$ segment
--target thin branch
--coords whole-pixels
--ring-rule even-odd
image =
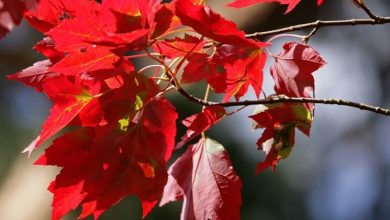
[[[316,35],[315,34],[318,30],[318,28],[316,27],[314,28],[313,29],[308,35],[307,35],[303,37],[303,42],[308,43],[308,42],[312,36]]]
[[[371,18],[375,20],[380,20],[384,18],[382,17],[380,17],[374,14],[363,2],[364,1],[353,0],[354,3],[363,10],[364,10],[367,15]]]
[[[282,95],[278,96],[274,96],[262,99],[256,100],[250,100],[234,102],[225,102],[225,103],[205,101],[187,93],[182,87],[176,87],[177,83],[175,86],[178,92],[190,100],[201,105],[208,106],[220,106],[224,107],[243,106],[256,105],[263,104],[286,103],[316,103],[321,104],[336,105],[347,106],[360,109],[362,110],[369,111],[379,114],[390,116],[390,109],[383,108],[355,102],[338,99],[327,99],[309,98],[305,98],[289,97]]]
[[[317,20],[317,21],[304,24],[301,24],[274,30],[261,32],[258,32],[246,35],[247,38],[256,38],[273,35],[278,34],[291,32],[301,30],[312,28],[316,28],[317,30],[322,27],[343,26],[368,25],[374,25],[390,23],[390,17],[380,17],[380,19],[359,19],[337,20],[328,20],[330,21]]]

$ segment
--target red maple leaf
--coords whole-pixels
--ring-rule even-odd
[[[222,45],[217,50],[213,59],[218,63],[224,66],[225,70],[225,74],[221,73],[215,75],[214,78],[208,80],[209,82],[216,92],[226,93],[222,101],[227,101],[234,96],[236,100],[245,95],[250,84],[254,90],[257,97],[259,97],[262,88],[263,80],[263,70],[266,60],[266,54],[259,48],[245,48],[229,45]]]
[[[319,53],[310,46],[293,42],[290,42],[283,45],[283,51],[275,57],[275,63],[272,65],[270,70],[275,82],[275,86],[274,88],[277,94],[284,94],[291,97],[310,97],[314,90],[314,76],[311,74],[326,63],[321,57]],[[313,109],[313,104],[306,104],[312,111]]]
[[[223,107],[217,106],[210,106],[212,107],[207,107],[200,113],[192,115],[183,120],[182,123],[187,127],[187,131],[186,132],[181,138],[180,142],[177,143],[176,148],[180,148],[186,144],[188,142],[194,138],[207,130],[211,127],[216,124],[224,117],[226,112],[225,111]]]
[[[49,69],[51,72],[55,72],[60,73],[64,75],[81,75],[82,73],[86,73],[99,70],[111,69],[115,69],[115,65],[120,59],[120,57],[111,51],[110,48],[104,47],[98,46],[100,47],[94,47],[90,46],[81,50],[71,53],[65,56],[65,57],[55,64]]]
[[[190,0],[177,0],[176,5],[176,14],[180,19],[183,24],[188,26],[192,28],[197,32],[206,37],[210,38],[219,42],[234,45],[245,47],[263,47],[267,45],[267,44],[249,39],[245,38],[245,32],[238,30],[236,24],[223,18],[223,17],[215,12],[210,8],[206,6],[202,5],[196,5]]]
[[[154,21],[150,23],[151,29],[154,31],[151,31],[151,38],[153,39],[159,37],[176,28],[181,25],[180,19],[175,15],[175,1],[171,1],[173,2],[162,4],[160,7],[156,12],[154,16]]]
[[[0,38],[4,37],[4,36],[16,26],[19,25],[23,17],[23,14],[25,10],[25,5],[23,1],[19,0],[0,0]]]
[[[40,0],[38,5],[25,13],[25,17],[28,22],[35,28],[40,32],[45,33],[62,22],[71,19],[75,17],[89,15],[94,11],[100,10],[100,5],[96,1],[84,0],[73,1],[55,0]]]
[[[258,164],[256,171],[258,173],[269,167],[275,168],[280,159],[285,159],[289,155],[295,142],[295,128],[297,128],[307,135],[309,136],[312,119],[311,113],[303,104],[299,103],[295,104],[288,103],[284,104],[277,104],[267,105],[263,107],[254,115],[250,116],[255,122],[254,128],[265,128],[264,132],[257,142],[258,148],[266,152],[266,160],[263,162]]]
[[[184,69],[181,80],[181,82],[186,83],[196,82],[202,80],[207,80],[209,83],[217,93],[226,93],[222,101],[227,101],[234,96],[237,100],[241,97],[245,95],[248,90],[249,86],[252,86],[257,96],[259,96],[262,88],[263,78],[263,70],[267,56],[262,52],[261,48],[255,47],[241,47],[234,45],[223,44],[218,47],[216,51],[211,57],[205,53],[197,53],[191,54],[188,58],[189,63]]]
[[[117,33],[129,32],[133,31],[137,29],[149,28],[153,25],[154,19],[156,13],[161,7],[161,0],[133,0],[123,1],[111,0],[107,0],[102,2],[102,10],[109,13],[111,11],[113,16],[115,17],[115,21],[117,30]]]
[[[286,14],[290,12],[299,4],[301,0],[237,0],[233,2],[232,2],[227,5],[228,6],[236,8],[240,8],[253,5],[258,3],[271,2],[278,2],[279,4],[288,5],[287,9],[285,13]],[[321,5],[324,1],[325,0],[317,0],[317,5]]]
[[[207,80],[211,79],[220,72],[224,72],[224,68],[223,65],[219,65],[213,61],[212,57],[205,53],[191,53],[187,58],[188,62],[183,71],[181,79],[181,83],[192,83],[197,82],[203,80]]]
[[[48,71],[48,70],[52,64],[53,63],[49,60],[42,60],[44,61],[39,61],[33,64],[33,66],[27,68],[14,74],[10,75],[7,76],[8,79],[16,80],[25,84],[26,85],[33,87],[38,91],[42,91],[42,86],[45,80],[45,79],[59,76],[59,74]]]
[[[146,46],[148,30],[144,30],[142,29],[127,33],[116,33],[112,32],[114,27],[112,26],[108,26],[103,22],[99,23],[99,20],[104,20],[104,17],[95,15],[95,16],[92,15],[84,17],[79,17],[65,21],[56,27],[50,30],[47,34],[52,37],[56,44],[56,48],[61,51],[71,52],[80,50],[88,47],[92,47],[97,44],[101,44],[111,46],[125,46],[129,49],[133,49],[142,46]]]
[[[77,79],[75,84],[68,78],[64,76],[60,76],[58,77],[46,79],[42,87],[43,90],[54,103],[49,116],[44,123],[40,135],[22,152],[27,152],[30,154],[38,146],[67,125],[75,117],[79,114],[82,109],[90,103],[96,97],[94,97],[100,90],[100,82],[88,82]]]
[[[212,219],[217,220],[232,219],[230,220],[240,219],[241,194],[240,191],[242,186],[241,181],[234,171],[229,157],[223,146],[214,140],[208,138],[201,138],[197,144],[189,146],[188,150],[178,159],[172,164],[168,171],[169,175],[167,184],[164,189],[164,193],[159,206],[161,206],[169,202],[184,199],[181,215],[182,220]]]

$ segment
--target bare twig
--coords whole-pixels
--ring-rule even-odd
[[[247,38],[256,38],[268,36],[278,34],[291,32],[301,30],[312,28],[316,28],[317,30],[322,27],[343,26],[368,25],[374,25],[390,23],[390,17],[379,17],[379,19],[359,19],[337,20],[328,20],[330,21],[317,20],[317,21],[304,24],[301,24],[274,30],[261,32],[258,32],[246,35]]]
[[[367,15],[371,18],[375,20],[380,20],[384,18],[382,17],[380,17],[374,14],[363,2],[364,1],[353,0],[353,2],[363,10],[364,10]]]
[[[312,36],[314,36],[317,31],[318,31],[318,27],[314,27],[316,28],[312,28],[314,29],[307,35],[303,37],[303,42],[308,43],[308,42]]]

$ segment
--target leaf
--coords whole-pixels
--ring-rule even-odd
[[[75,17],[82,16],[90,15],[91,13],[100,9],[100,5],[96,1],[84,0],[73,1],[55,0],[40,0],[38,5],[25,13],[25,18],[34,28],[43,33],[47,33],[46,32],[60,24],[61,22],[69,20]]]
[[[181,138],[180,142],[176,144],[176,148],[180,148],[197,136],[206,131],[212,126],[216,124],[224,117],[226,113],[223,107],[217,106],[209,106],[204,109],[201,113],[192,115],[183,120],[182,123],[187,127],[187,131],[186,132]]]
[[[286,5],[288,6],[286,11],[285,14],[289,13],[290,12],[299,4],[301,0],[237,0],[235,1],[230,3],[226,6],[237,8],[241,8],[253,5],[258,3],[273,2],[277,2],[280,4]],[[317,0],[317,5],[321,5],[324,1],[325,0]]]
[[[181,213],[181,219],[191,220],[206,219],[220,220],[229,219],[240,219],[241,194],[240,191],[242,186],[241,181],[234,171],[229,157],[223,146],[214,140],[208,138],[202,139],[201,138],[197,144],[191,145],[183,155],[172,164],[168,171],[169,175],[167,184],[164,189],[164,193],[159,206],[161,206],[169,202],[178,200],[184,198],[184,201]]]
[[[19,25],[23,17],[23,14],[25,10],[25,5],[23,1],[19,0],[0,0],[0,38],[4,37],[4,36],[16,26]]]
[[[64,76],[48,79],[43,83],[43,90],[55,104],[50,111],[50,114],[42,126],[41,134],[22,152],[28,152],[29,156],[33,150],[46,140],[66,126],[86,106],[93,100],[95,95],[99,92],[101,84],[97,83],[87,86],[87,83],[80,81],[77,83],[73,83]]]
[[[99,17],[94,14],[89,14],[84,17],[78,17],[71,19],[67,19],[62,22],[56,27],[51,29],[47,34],[54,40],[56,44],[56,48],[60,51],[67,52],[78,52],[82,48],[92,47],[92,42],[100,39],[105,36],[105,28],[109,28],[99,24]]]
[[[175,8],[174,10],[175,4],[174,0],[173,2],[162,4],[160,7],[156,12],[154,16],[154,21],[151,25],[152,32],[151,37],[153,39],[157,38],[176,28],[181,25],[180,19],[174,14]]]
[[[159,1],[113,1],[109,0],[102,3],[101,7],[97,8],[90,6],[89,10],[85,9],[82,14],[63,21],[57,26],[51,29],[47,34],[53,38],[57,45],[57,49],[61,51],[72,52],[78,51],[81,48],[87,48],[91,46],[98,45],[109,46],[113,49],[132,49],[145,48],[147,45],[149,30],[148,19],[152,14],[148,13],[148,8],[153,8],[159,6]],[[148,6],[143,5],[145,2]]]
[[[50,30],[47,34],[52,37],[56,44],[56,48],[61,51],[70,52],[78,52],[82,48],[94,47],[98,44],[113,47],[110,49],[116,49],[120,47],[125,47],[128,49],[132,49],[140,47],[145,47],[147,43],[147,38],[149,31],[146,29],[141,29],[130,32],[122,33],[115,33],[115,23],[108,18],[104,17],[104,12],[97,14],[86,15],[66,20],[56,27]]]
[[[160,9],[161,5],[161,1],[157,0],[131,0],[125,1],[109,0],[105,0],[102,4],[102,12],[111,12],[113,16],[114,14],[117,31],[117,33],[131,32],[138,29],[146,29],[150,28],[153,24],[155,13]],[[108,14],[104,14],[104,17],[110,16]],[[163,19],[168,19],[167,17]]]
[[[52,64],[53,63],[49,60],[42,60],[44,61],[39,61],[33,64],[33,66],[27,68],[21,71],[14,74],[10,75],[7,76],[8,79],[16,80],[23,83],[28,86],[34,87],[38,91],[42,91],[42,86],[46,79],[51,78],[57,77],[60,75],[57,73],[53,73],[48,70]]]
[[[227,101],[234,96],[237,100],[246,94],[250,85],[254,89],[257,96],[259,96],[262,88],[263,80],[263,70],[266,60],[266,56],[260,47],[242,47],[235,45],[223,44],[218,47],[216,51],[211,57],[205,53],[197,53],[191,54],[188,58],[189,63],[187,65],[184,69],[181,80],[182,83],[186,83],[197,82],[201,80],[206,80],[211,85],[215,92],[220,93],[226,93],[222,101]]]
[[[59,219],[70,211],[78,207],[82,200],[86,197],[87,193],[83,192],[83,186],[84,182],[83,177],[87,174],[86,169],[81,169],[74,173],[74,171],[79,163],[84,163],[90,158],[89,146],[92,142],[94,133],[93,129],[79,129],[68,133],[67,133],[61,137],[56,139],[50,147],[45,152],[34,164],[39,165],[53,165],[65,167],[51,184],[50,184],[49,189],[54,195],[52,206],[53,206],[52,219]]]
[[[237,29],[236,24],[223,18],[223,17],[215,12],[211,8],[201,5],[195,5],[189,0],[177,0],[176,5],[176,14],[180,19],[183,24],[189,26],[195,30],[195,31],[204,36],[215,40],[222,43],[240,46],[245,47],[263,47],[267,45],[267,44],[249,39],[245,38],[245,33]]]
[[[224,69],[223,65],[214,62],[212,58],[208,54],[204,53],[192,53],[187,57],[188,63],[185,67],[183,71],[181,79],[181,83],[192,83],[197,82],[203,80],[208,80],[214,78],[219,72],[223,72],[225,70]]]
[[[234,96],[237,100],[246,94],[250,85],[253,88],[257,97],[259,97],[262,88],[263,80],[263,70],[266,60],[266,54],[259,48],[244,48],[231,45],[223,45],[218,48],[214,58],[215,62],[225,67],[225,73],[215,75],[215,78],[208,79],[208,81],[215,91],[219,93],[226,93],[222,101],[227,101]]]
[[[310,97],[314,90],[314,78],[312,73],[327,63],[321,58],[319,53],[310,46],[293,42],[290,42],[283,45],[283,49],[281,53],[275,57],[275,62],[270,68],[272,77],[274,78],[275,84],[274,88],[277,94],[284,94],[291,97]],[[313,109],[313,104],[306,104],[312,111]]]
[[[73,131],[57,139],[35,163],[42,165],[54,165],[63,167],[55,182],[51,184],[50,189],[54,194],[53,207],[53,219],[58,219],[71,210],[81,205],[83,208],[80,218],[84,218],[92,214],[96,220],[106,209],[116,204],[126,196],[131,195],[137,195],[140,199],[144,208],[143,217],[145,217],[161,196],[167,179],[166,164],[171,155],[174,146],[177,114],[174,107],[165,99],[156,99],[154,100],[145,100],[145,105],[137,114],[131,113],[134,118],[127,118],[105,126]]]
[[[311,112],[301,103],[297,103],[293,104],[289,103],[283,104],[274,104],[266,105],[265,108],[260,109],[255,115],[250,116],[255,122],[254,128],[265,128],[264,132],[258,141],[257,140],[258,149],[262,149],[267,154],[265,161],[257,165],[256,173],[259,173],[268,167],[272,167],[274,169],[280,160],[287,158],[291,151],[295,142],[295,128],[297,128],[309,137],[312,119]]]
[[[76,52],[70,53],[57,63],[52,66],[49,70],[52,72],[56,72],[61,73],[65,75],[81,75],[82,73],[86,73],[99,70],[110,69],[115,69],[115,63],[119,61],[120,57],[111,51],[110,48],[97,46],[98,47],[88,47],[83,49]]]

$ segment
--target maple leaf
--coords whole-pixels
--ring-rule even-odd
[[[314,89],[314,81],[313,72],[318,69],[326,63],[321,57],[319,53],[310,46],[293,42],[284,43],[282,52],[275,57],[275,62],[270,69],[275,82],[275,86],[274,88],[277,94],[284,94],[293,97],[310,97]],[[313,104],[306,104],[312,111],[313,109]]]
[[[54,165],[64,167],[48,189],[54,193],[53,208],[53,219],[58,219],[71,210],[81,205],[83,208],[80,218],[84,218],[93,214],[96,220],[106,209],[116,204],[126,196],[133,194],[137,195],[141,200],[143,208],[143,217],[145,217],[161,196],[167,179],[166,162],[171,156],[175,139],[177,114],[174,107],[165,99],[144,100],[144,104],[136,114],[132,113],[133,118],[127,117],[106,126],[77,130],[66,134],[55,141],[35,163],[42,165]]]
[[[257,110],[255,115],[250,116],[255,122],[254,128],[265,128],[264,132],[257,142],[258,148],[263,150],[267,154],[265,161],[257,165],[256,173],[259,173],[268,167],[272,167],[274,169],[280,160],[286,158],[290,153],[295,142],[295,128],[297,128],[309,137],[312,119],[311,112],[303,104],[299,103],[293,104],[287,103],[285,104],[272,104],[264,106]]]
[[[112,20],[112,26],[115,26],[115,33],[128,33],[143,29],[148,31],[148,37],[153,39],[159,37],[169,31],[177,27],[181,24],[180,21],[174,13],[174,8],[175,4],[174,2],[162,4],[159,0],[137,0],[123,1],[109,0],[104,2],[103,0],[101,16],[108,20]]]
[[[59,75],[60,74],[51,72],[48,70],[52,64],[53,63],[49,60],[42,60],[44,61],[39,61],[33,64],[34,65],[23,70],[13,74],[6,77],[9,79],[16,80],[23,83],[28,86],[34,87],[37,91],[42,91],[42,87],[45,80],[45,79],[49,78],[53,78],[59,76]]]
[[[219,106],[210,106],[208,107],[207,107],[200,113],[192,115],[183,120],[182,123],[187,127],[187,131],[186,132],[181,138],[180,142],[176,144],[176,148],[180,148],[186,144],[188,142],[194,138],[207,130],[212,126],[216,124],[224,117],[226,113],[223,107]]]
[[[233,219],[240,219],[241,194],[240,191],[242,186],[241,181],[234,171],[229,157],[223,146],[214,140],[207,138],[201,138],[197,144],[189,146],[186,152],[172,164],[168,171],[169,175],[167,184],[164,189],[164,193],[159,206],[161,206],[169,202],[185,198],[180,216],[182,220],[212,219],[214,220]]]
[[[108,16],[106,11],[102,11],[99,13],[95,13],[89,12],[89,14],[65,20],[46,34],[52,37],[56,44],[56,48],[61,51],[70,52],[78,51],[82,48],[94,47],[98,44],[107,46],[111,46],[115,49],[121,46],[127,49],[132,49],[146,46],[148,37],[149,29],[138,29],[131,32],[121,33],[116,33],[115,18]]]
[[[208,54],[204,53],[191,53],[187,58],[188,62],[183,71],[181,79],[181,83],[192,83],[197,82],[203,80],[207,80],[212,79],[216,75],[221,72],[224,72],[224,68],[223,65],[214,62],[212,58]]]
[[[106,47],[95,47],[91,46],[93,47],[88,47],[78,51],[70,53],[58,62],[52,66],[49,70],[53,72],[57,72],[66,75],[76,75],[80,74],[94,71],[98,70],[111,69],[115,68],[114,64],[120,60],[120,57],[111,51],[111,49]]]
[[[69,20],[75,17],[82,16],[88,17],[91,13],[100,10],[100,5],[96,1],[84,0],[73,1],[53,0],[40,0],[38,5],[27,11],[24,16],[29,23],[36,29],[41,32],[44,33],[55,27],[64,21]]]
[[[150,24],[151,26],[151,30],[153,30],[151,33],[151,38],[155,38],[159,37],[181,25],[180,19],[175,15],[175,1],[171,1],[173,2],[162,4],[160,7],[156,12],[154,16],[154,22]]]
[[[38,146],[63,128],[86,106],[94,99],[94,95],[98,94],[100,87],[100,83],[91,83],[80,81],[76,83],[72,83],[69,79],[64,76],[59,76],[59,77],[47,79],[43,84],[43,90],[55,104],[50,111],[50,114],[42,126],[42,130],[39,136],[22,152],[28,152],[29,155]]]
[[[4,37],[4,36],[16,26],[19,25],[23,17],[23,14],[25,10],[25,5],[23,1],[19,0],[0,0],[0,38]]]
[[[109,0],[105,0],[102,4],[102,10],[107,12],[111,11],[116,19],[115,20],[116,26],[119,33],[125,32],[129,32],[133,31],[137,29],[148,28],[152,25],[156,12],[160,9],[161,5],[161,0],[131,0],[125,1]]]
[[[210,8],[203,5],[196,5],[189,0],[177,0],[176,5],[176,14],[180,19],[183,24],[189,26],[199,33],[204,36],[215,40],[222,43],[246,47],[264,47],[268,45],[265,43],[245,38],[245,32],[238,30],[236,24],[223,18],[223,17],[215,12]]]
[[[208,81],[216,92],[223,92],[225,95],[222,101],[227,101],[234,96],[236,100],[245,95],[250,84],[253,88],[257,97],[259,97],[262,88],[263,78],[263,70],[266,60],[266,54],[259,48],[244,48],[231,45],[222,45],[217,50],[213,59],[218,63],[224,66],[225,70],[225,74],[218,74],[213,77],[216,77],[208,80]]]
[[[223,44],[217,48],[216,52],[211,57],[207,54],[203,53],[197,53],[191,54],[188,58],[189,63],[187,65],[184,69],[181,80],[182,83],[187,83],[196,82],[202,80],[206,80],[211,85],[215,92],[220,93],[225,93],[223,100],[223,102],[227,101],[234,96],[237,100],[244,95],[245,95],[248,90],[249,86],[252,86],[257,96],[259,96],[262,88],[263,78],[263,70],[266,59],[265,53],[259,47],[241,47],[234,45]]]
[[[240,8],[250,6],[258,3],[273,2],[277,2],[280,4],[287,5],[287,9],[285,13],[286,14],[290,12],[299,4],[301,0],[237,0],[235,1],[230,3],[226,6],[237,8]],[[317,0],[317,5],[321,5],[324,1],[325,0]]]

